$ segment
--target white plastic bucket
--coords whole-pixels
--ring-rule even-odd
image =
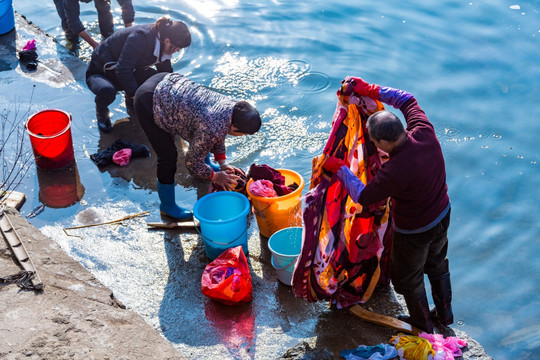
[[[272,265],[275,269],[277,274],[278,280],[284,284],[290,286],[292,285],[292,277],[295,265],[301,251],[303,227],[288,227],[280,230],[274,233],[268,240],[268,246],[272,254],[271,261]]]

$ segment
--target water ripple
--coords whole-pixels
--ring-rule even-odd
[[[324,91],[330,87],[332,81],[328,75],[320,72],[310,72],[305,75],[301,77],[296,87],[302,92],[306,94],[315,93]]]

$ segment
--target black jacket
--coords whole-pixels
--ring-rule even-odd
[[[142,69],[153,65],[154,63],[159,72],[173,72],[170,60],[155,64],[158,59],[154,55],[157,34],[153,24],[146,24],[144,25],[136,25],[131,27],[118,30],[105,40],[94,50],[87,74],[92,73],[101,73],[108,76],[103,69],[105,63],[117,63],[116,67],[114,71],[115,84],[119,87],[118,90],[125,91],[129,97],[133,97],[138,87],[133,72],[137,69]]]

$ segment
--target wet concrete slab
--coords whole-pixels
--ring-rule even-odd
[[[111,166],[101,169],[89,165],[89,153],[107,148],[117,138],[148,145],[135,119],[125,116],[116,120],[113,133],[100,136],[93,122],[79,123],[74,130],[81,132],[75,152],[76,160],[83,172],[76,171],[86,188],[87,196],[81,201],[80,186],[76,186],[77,204],[52,217],[55,221],[37,221],[39,230],[14,212],[18,228],[44,281],[45,289],[42,294],[20,291],[13,285],[0,288],[1,323],[0,338],[10,339],[0,345],[0,354],[16,360],[22,356],[39,358],[214,359],[277,359],[294,347],[305,342],[315,349],[337,359],[341,350],[387,342],[397,331],[354,318],[347,310],[330,308],[326,302],[308,303],[293,296],[291,288],[278,282],[267,245],[268,239],[260,235],[253,215],[248,230],[248,261],[252,273],[253,299],[251,303],[239,306],[222,305],[204,297],[200,289],[201,274],[209,262],[201,235],[192,230],[149,230],[145,223],[160,221],[155,184],[155,156],[135,160],[126,168]],[[0,52],[12,53],[33,37],[44,47],[42,72],[25,72],[13,56],[3,64],[6,68],[0,75],[0,86],[29,94],[36,85],[44,92],[48,87],[51,95],[44,104],[33,104],[39,109],[56,105],[82,114],[89,120],[93,116],[92,97],[84,85],[85,64],[17,14],[17,33],[2,38]],[[365,306],[373,311],[392,316],[403,312],[402,303],[390,287],[378,288]],[[180,155],[177,183],[187,189],[185,200],[190,203],[207,193],[209,183],[190,180]],[[489,359],[479,344],[454,326],[444,331],[468,340],[469,344],[463,359]],[[151,215],[137,217],[112,225],[98,226],[64,232],[65,227],[94,224],[120,218],[151,209]],[[0,277],[14,272],[18,269],[8,249],[1,246]],[[38,203],[39,191],[28,192],[30,207]],[[59,103],[58,98],[66,99],[66,93],[76,104]]]
[[[133,311],[128,309],[115,298],[114,294],[80,264],[67,255],[54,241],[29,224],[18,212],[12,209],[7,211],[8,216],[25,247],[44,285],[43,291],[22,290],[15,284],[0,284],[0,358],[8,360],[29,359],[178,359],[187,358],[178,353],[171,343],[165,339]],[[18,273],[21,269],[3,238],[0,242],[0,275],[4,277]]]

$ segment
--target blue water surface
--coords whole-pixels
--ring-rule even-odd
[[[327,138],[340,81],[347,75],[361,76],[367,81],[407,90],[415,95],[435,127],[445,156],[452,213],[449,254],[453,284],[454,309],[457,325],[481,343],[494,359],[531,359],[539,357],[540,303],[537,297],[540,289],[539,164],[540,104],[540,3],[536,1],[385,1],[350,1],[210,0],[198,1],[158,0],[134,0],[137,24],[149,23],[164,15],[186,22],[193,33],[193,44],[175,60],[174,69],[196,81],[237,97],[252,100],[263,114],[264,126],[255,139],[238,139],[229,144],[228,156],[237,159],[236,165],[246,167],[253,162],[266,163],[278,168],[294,169],[309,179],[312,157],[320,153]],[[15,1],[14,8],[63,44],[65,39],[52,1]],[[86,181],[86,203],[124,196],[130,185],[120,184],[104,195],[97,184]],[[99,37],[95,9],[92,4],[81,3],[81,16],[91,34]],[[56,210],[46,217],[32,220],[38,227],[76,213],[77,207]],[[119,6],[113,1],[117,27],[122,27]],[[87,99],[86,118],[92,119],[92,99]],[[193,203],[196,194],[188,190],[184,196],[186,203]],[[91,51],[84,44],[79,54],[86,61]],[[135,201],[143,201],[148,194],[142,190]],[[124,116],[121,110],[111,109],[117,118]],[[115,179],[105,179],[106,185],[115,185]]]

